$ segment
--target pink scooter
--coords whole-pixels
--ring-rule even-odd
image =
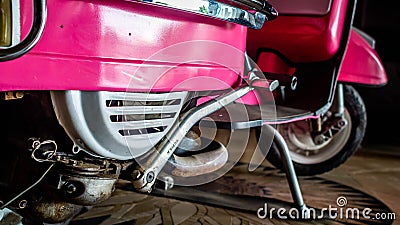
[[[79,1],[59,0],[48,2],[44,0],[24,1],[10,0],[1,2],[0,62],[1,121],[4,132],[1,139],[5,153],[0,160],[0,168],[7,174],[1,174],[0,209],[10,208],[33,221],[55,223],[68,220],[81,205],[93,205],[109,198],[118,179],[130,180],[136,190],[150,193],[158,177],[168,188],[174,183],[180,185],[194,185],[204,183],[221,176],[235,164],[243,153],[232,152],[213,137],[205,137],[203,127],[229,128],[239,134],[254,127],[259,127],[260,148],[265,156],[259,157],[253,156],[252,162],[263,160],[271,145],[270,158],[275,165],[285,168],[295,204],[300,208],[305,208],[294,167],[302,174],[314,174],[326,171],[343,162],[358,146],[365,128],[365,110],[359,97],[351,87],[341,83],[347,82],[381,84],[387,82],[383,68],[366,35],[351,28],[355,2],[343,0],[325,1],[315,8],[312,3],[297,4],[295,11],[293,2],[276,3],[284,15],[275,20],[278,14],[274,7],[262,0],[207,1],[199,0],[128,1]],[[329,153],[325,160],[308,162],[310,154],[318,153],[324,146]],[[300,153],[292,147],[297,144],[304,147]]]
[[[365,107],[361,97],[351,85],[356,84],[375,86],[382,86],[388,81],[383,65],[374,49],[375,43],[374,39],[355,27],[350,26],[354,8],[354,2],[345,0],[325,0],[319,1],[305,0],[300,2],[289,0],[282,1],[276,0],[269,1],[279,11],[280,15],[276,20],[268,23],[260,30],[249,30],[247,51],[267,77],[277,77],[282,74],[281,79],[285,78],[292,86],[281,88],[276,99],[278,105],[294,109],[303,109],[304,113],[313,112],[316,118],[310,119],[301,119],[296,122],[279,124],[276,128],[283,136],[288,145],[297,175],[312,175],[324,173],[342,164],[359,148],[365,132],[367,119]],[[268,156],[270,162],[279,168],[283,168],[279,152],[273,147]]]

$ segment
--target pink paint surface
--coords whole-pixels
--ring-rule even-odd
[[[214,90],[236,85],[243,70],[243,55],[246,39],[246,27],[159,6],[152,6],[144,3],[117,0],[113,1],[82,1],[56,0],[48,2],[48,17],[44,34],[32,51],[20,58],[0,64],[0,91],[15,90],[71,90],[144,91],[199,90]],[[29,0],[21,0],[21,12],[22,33],[27,34],[31,21],[31,4]],[[213,80],[221,82],[211,82]]]
[[[257,50],[261,48],[268,49],[273,49],[284,55],[286,58],[295,63],[322,61],[329,59],[334,56],[339,47],[343,29],[347,5],[347,0],[334,0],[331,6],[331,10],[329,14],[322,16],[290,15],[291,16],[281,15],[276,20],[266,23],[261,30],[248,30],[248,51],[250,56],[255,57]],[[290,4],[300,4],[293,0]]]
[[[346,53],[343,61],[338,80],[343,82],[358,83],[370,85],[382,85],[387,83],[387,76],[383,65],[377,53],[360,34],[352,30]]]

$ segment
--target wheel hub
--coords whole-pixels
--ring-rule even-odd
[[[305,164],[312,164],[322,162],[328,159],[341,150],[349,138],[351,131],[351,122],[349,113],[345,110],[342,118],[336,117],[330,119],[324,123],[325,129],[318,133],[313,133],[309,124],[307,121],[300,121],[293,123],[278,126],[279,132],[283,135],[286,140],[292,156],[293,161]]]

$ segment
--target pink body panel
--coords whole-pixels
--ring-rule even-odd
[[[200,90],[224,89],[238,84],[238,74],[242,74],[246,37],[246,27],[206,17],[159,6],[152,6],[145,3],[118,0],[112,1],[84,1],[56,0],[48,2],[48,18],[44,34],[37,45],[27,54],[18,59],[0,64],[0,91],[13,90],[76,90],[141,91]],[[22,34],[27,33],[31,22],[31,6],[28,0],[22,0],[21,5]],[[198,82],[204,78],[208,82]]]
[[[301,0],[301,3],[297,0],[269,0],[268,2],[274,6],[277,10],[279,13],[279,15],[306,15],[315,16],[326,15],[330,11],[332,3],[333,0]]]
[[[336,53],[340,44],[347,7],[347,0],[333,0],[329,14],[322,16],[294,15],[281,15],[275,20],[266,23],[261,30],[248,30],[248,40],[247,44],[248,52],[251,57],[255,58],[259,49],[273,49],[281,54],[290,61],[294,63],[304,63],[321,61],[331,59]],[[295,4],[294,9],[299,1],[289,1],[284,4]]]
[[[289,65],[284,61],[276,54],[271,52],[261,52],[258,58],[257,63],[261,71],[266,72],[280,74],[284,74],[293,75],[295,71],[295,67],[292,67]]]
[[[342,64],[338,80],[342,82],[358,83],[362,84],[373,85],[382,85],[387,83],[387,76],[383,65],[379,57],[376,52],[361,35],[356,32],[352,29],[346,53]]]

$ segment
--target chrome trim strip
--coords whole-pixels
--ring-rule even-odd
[[[12,19],[11,17],[12,26],[11,30],[12,34],[11,41],[11,45],[9,46],[0,46],[0,49],[7,49],[12,47],[13,46],[17,45],[20,41],[20,31],[21,27],[20,22],[20,0],[11,0],[11,7]]]
[[[47,17],[46,0],[33,0],[33,19],[31,29],[25,38],[20,42],[15,45],[8,48],[0,49],[0,62],[7,61],[18,58],[25,54],[35,46],[41,37],[44,31],[45,26]]]
[[[355,27],[352,27],[352,29],[365,39],[369,45],[370,45],[372,49],[375,49],[376,42],[375,39],[363,31]]]
[[[12,41],[11,46],[13,46],[19,43],[20,43],[21,34],[20,33],[21,28],[20,17],[20,1],[18,0],[12,0],[11,4],[12,10]]]
[[[211,0],[144,0],[143,2],[151,4],[173,8],[179,10],[190,12],[207,16],[222,20],[231,22],[246,26],[250,28],[257,29],[261,29],[264,23],[268,19],[266,15],[257,11],[254,13],[226,4]],[[252,5],[245,5],[249,7]],[[244,3],[244,0],[240,1]],[[250,9],[254,9],[253,7]]]

